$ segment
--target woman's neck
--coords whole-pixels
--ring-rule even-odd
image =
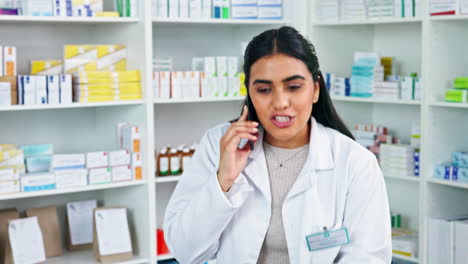
[[[309,123],[296,135],[294,137],[287,140],[279,140],[275,138],[265,130],[265,135],[264,139],[267,143],[271,145],[279,148],[290,149],[298,148],[303,146],[309,143],[310,139],[311,127],[311,122],[307,122]]]

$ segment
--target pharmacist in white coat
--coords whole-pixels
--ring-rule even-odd
[[[314,47],[292,27],[283,27],[275,30],[269,30],[255,37],[248,45],[244,59],[244,69],[248,94],[242,115],[234,122],[210,129],[203,137],[189,167],[185,169],[166,210],[164,229],[166,242],[176,259],[183,264],[197,264],[216,258],[218,264],[282,263],[318,263],[367,263],[378,264],[391,262],[391,234],[389,210],[385,184],[376,159],[373,154],[354,141],[351,134],[336,113],[325,86]],[[249,144],[242,145],[243,140],[250,140]]]

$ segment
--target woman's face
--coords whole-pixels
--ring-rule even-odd
[[[309,142],[309,120],[311,116],[313,103],[317,102],[319,94],[319,85],[314,80],[306,65],[300,60],[284,54],[278,53],[273,55],[263,57],[254,63],[251,68],[249,84],[249,93],[257,114],[259,120],[266,132],[265,139],[269,143],[277,147],[290,148],[297,148]]]

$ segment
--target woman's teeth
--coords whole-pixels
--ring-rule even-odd
[[[286,116],[275,116],[275,120],[279,122],[288,122],[290,121],[290,117]]]

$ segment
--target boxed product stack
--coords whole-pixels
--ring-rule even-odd
[[[457,151],[452,153],[452,162],[439,165],[438,164],[435,168],[433,176],[434,178],[439,179],[457,181],[468,183],[468,152]]]
[[[464,215],[454,216],[433,218],[429,218],[428,223],[428,250],[427,248],[428,258],[433,263],[445,263],[462,264],[466,263],[467,255],[466,246],[468,242],[467,240],[468,236],[468,216]]]
[[[392,253],[403,256],[416,258],[418,255],[418,233],[414,231],[404,229],[396,228],[392,228]]]
[[[15,193],[20,191],[20,184],[19,180],[20,174],[25,174],[24,155],[24,152],[15,145],[9,144],[0,144],[0,194],[11,193]]]
[[[380,58],[377,54],[373,53],[369,53],[357,52],[354,56],[354,62],[352,67],[351,86],[351,96],[360,97],[371,97],[373,93],[374,82],[382,82],[384,79],[384,68],[380,64]]]
[[[141,152],[141,131],[139,126],[129,124],[125,123],[120,123],[122,124],[118,124],[118,133],[119,143],[120,147],[126,151],[130,156],[130,162],[128,168],[131,173],[131,179],[136,180],[140,180],[143,178],[142,169],[143,162]],[[113,181],[120,180],[128,180],[125,178],[115,176],[115,170],[118,172],[125,169],[123,167],[121,168],[113,168],[112,173]],[[113,166],[119,166],[114,163]]]
[[[258,0],[258,19],[282,19],[283,15],[282,12],[282,0]]]
[[[419,101],[422,100],[423,93],[422,86],[422,79],[418,77],[416,73],[414,73],[409,76],[401,78],[401,83],[400,81],[401,89],[401,94],[400,96],[402,100],[415,100]]]
[[[324,22],[335,22],[339,20],[339,4],[338,0],[327,0],[323,1],[317,1],[316,4],[316,21],[317,23]]]
[[[177,18],[208,19],[212,18],[217,19],[281,19],[283,16],[282,0],[153,0],[153,15],[159,18]]]
[[[259,15],[259,10],[257,7],[257,1],[259,0],[232,0],[231,5],[232,3],[231,10],[231,15],[233,19],[255,19],[260,16]],[[216,0],[213,2],[215,6],[214,13],[214,18],[221,18],[216,11]],[[222,18],[226,18],[223,15]]]
[[[55,176],[55,183],[57,189],[61,189],[86,186],[88,183],[88,171],[86,167],[86,155],[82,153],[75,154],[57,154],[52,157],[51,171]]]
[[[142,99],[142,88],[140,82],[141,82],[140,71],[134,70],[136,71],[82,71],[74,74],[74,93],[73,97],[75,102],[96,102],[122,100],[135,100]]]
[[[380,147],[383,144],[396,144],[400,143],[399,138],[392,136],[389,132],[388,128],[383,126],[374,125],[370,125],[356,124],[352,132],[357,142],[368,149],[373,153],[379,158],[380,152],[381,152]]]
[[[445,96],[445,100],[446,102],[450,102],[467,103],[468,101],[468,77],[459,77],[454,79],[454,83],[453,88],[446,91]]]
[[[351,91],[350,77],[338,77],[334,74],[330,73],[326,73],[324,76],[326,86],[331,96],[338,96],[336,97],[343,96],[349,96]]]
[[[463,15],[468,15],[468,0],[460,0],[460,14]]]
[[[364,0],[343,0],[341,1],[340,2],[340,19],[344,21],[356,21],[365,20],[367,17],[366,10],[367,12],[366,4]]]
[[[398,100],[400,97],[400,86],[398,82],[381,81],[379,82],[374,82],[373,93],[373,97],[376,98],[390,100]]]
[[[394,17],[394,4],[393,0],[368,0],[367,3],[367,16],[369,20],[384,19],[390,19]]]
[[[127,50],[126,46],[120,45],[65,45],[64,50],[64,71],[67,73],[74,73],[78,71],[122,71],[126,70],[127,54]]]
[[[384,175],[393,176],[415,176],[415,152],[413,147],[409,145],[403,144],[382,144],[380,147],[380,151],[379,160],[382,172]]]
[[[421,2],[418,0],[404,0],[400,1],[396,1],[395,4],[395,17],[400,18],[406,18],[419,17],[421,13]]]
[[[9,106],[18,104],[18,97],[17,82],[17,78],[14,76],[0,76],[0,106]]]
[[[201,98],[239,96],[240,94],[241,80],[242,76],[239,72],[239,57],[232,57],[221,56],[217,57],[213,57],[193,58],[192,63],[192,71],[175,71],[171,72],[163,71],[153,73],[154,83],[154,94],[156,98],[165,99],[188,99]]]
[[[456,12],[457,8],[457,1],[455,0],[431,0],[429,3],[429,11],[431,16],[446,15],[454,15],[458,12]]]

